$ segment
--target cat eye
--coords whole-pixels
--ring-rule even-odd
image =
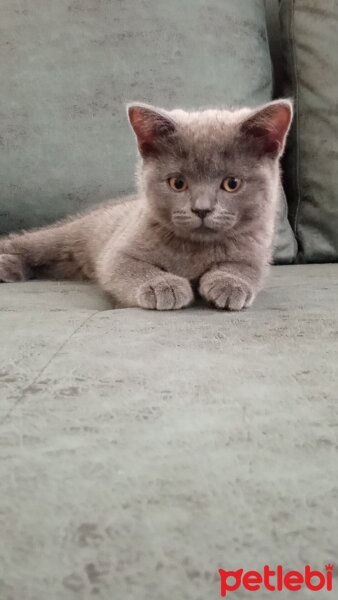
[[[172,189],[176,192],[181,192],[185,191],[188,187],[187,183],[183,177],[172,177],[168,179],[168,183],[171,188]]]
[[[222,182],[221,186],[226,192],[231,193],[238,191],[241,186],[242,182],[239,178],[233,177],[226,177]]]

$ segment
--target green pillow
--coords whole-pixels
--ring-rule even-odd
[[[299,244],[299,262],[329,262],[338,260],[338,0],[326,0],[321,2],[312,0],[282,0],[281,7],[282,38],[284,51],[285,77],[285,93],[294,97],[296,114],[291,132],[286,171],[291,219]]]
[[[126,118],[125,103],[129,101],[144,101],[168,108],[256,104],[268,101],[271,96],[272,79],[263,0],[210,0],[203,2],[192,0],[99,0],[47,0],[22,4],[21,0],[2,0],[1,15],[2,24],[1,99],[1,133],[3,142],[0,197],[0,232],[40,225],[88,207],[95,203],[133,190],[136,153],[135,143]],[[295,241],[287,221],[285,201],[281,195],[281,213],[276,256],[279,261],[292,261],[295,254]]]

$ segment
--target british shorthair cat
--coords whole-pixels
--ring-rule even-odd
[[[274,231],[278,202],[280,173],[279,164],[292,118],[292,103],[288,100],[277,100],[255,109],[186,111],[180,110],[167,111],[142,104],[129,105],[128,110],[129,120],[136,137],[141,160],[137,172],[138,192],[121,203],[107,203],[91,211],[43,228],[0,238],[0,282],[14,282],[36,277],[59,279],[88,279],[96,282],[123,306],[163,310],[179,309],[192,303],[196,292],[209,303],[221,309],[239,310],[250,305],[261,287],[272,257]]]

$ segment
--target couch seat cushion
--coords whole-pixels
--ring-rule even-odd
[[[94,288],[85,284],[36,282],[0,286],[0,388],[1,392],[0,461],[1,500],[0,597],[45,600],[70,600],[94,597],[107,600],[180,598],[190,600],[215,598],[219,596],[217,568],[261,569],[264,564],[303,569],[306,562],[321,569],[338,555],[337,395],[338,383],[338,265],[275,267],[267,286],[251,309],[240,313],[226,313],[199,307],[176,312],[159,313],[133,309],[110,310],[108,301]]]

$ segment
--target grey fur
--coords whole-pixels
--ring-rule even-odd
[[[130,121],[136,135],[141,158],[137,173],[138,194],[122,203],[108,203],[90,212],[44,228],[0,238],[0,282],[17,281],[37,276],[43,276],[60,279],[89,279],[97,281],[101,287],[123,305],[163,310],[181,308],[193,302],[195,288],[204,299],[217,307],[238,310],[250,305],[261,287],[270,262],[278,198],[279,163],[292,117],[292,104],[288,99],[270,103],[258,109],[210,110],[189,113],[179,110],[168,112],[144,105],[131,105],[128,110]],[[222,180],[230,176],[240,179],[243,183],[237,192],[231,193],[221,188]],[[180,175],[188,183],[188,189],[182,192],[173,191],[167,180]]]

